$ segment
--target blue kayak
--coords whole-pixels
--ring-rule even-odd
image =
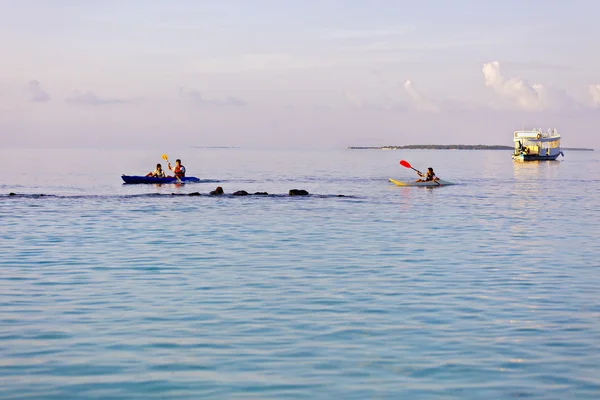
[[[160,184],[183,183],[195,183],[200,182],[200,179],[196,177],[185,177],[178,179],[174,177],[167,177],[163,178],[157,177],[135,176],[122,175],[121,177],[126,184]]]

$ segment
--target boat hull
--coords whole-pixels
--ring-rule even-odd
[[[184,177],[179,180],[174,177],[169,177],[161,178],[157,177],[135,176],[122,175],[121,177],[125,184],[162,184],[185,183],[195,183],[200,182],[200,179],[196,177]]]
[[[514,161],[522,161],[520,162],[529,161],[553,161],[557,159],[559,155],[565,155],[561,152],[558,152],[560,153],[549,155],[542,155],[520,154],[513,154],[512,157]]]
[[[449,181],[441,180],[436,181],[418,182],[413,181],[411,182],[405,182],[396,180],[392,178],[388,178],[390,182],[398,186],[407,187],[436,187],[443,186],[454,185],[455,183]]]

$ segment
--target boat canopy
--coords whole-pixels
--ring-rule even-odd
[[[514,141],[516,142],[521,139],[539,139],[543,138],[548,139],[560,139],[560,135],[558,133],[556,129],[549,129],[545,132],[540,129],[532,129],[534,130],[520,131],[514,131]]]

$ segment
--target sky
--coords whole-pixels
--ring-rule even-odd
[[[557,128],[566,147],[600,147],[600,53],[598,49],[600,4],[597,0],[412,1],[392,0],[177,0],[0,0],[0,147],[108,147],[140,148],[178,144],[182,146],[232,146],[248,148],[345,148],[349,146],[424,144],[512,144],[512,131],[524,128]]]

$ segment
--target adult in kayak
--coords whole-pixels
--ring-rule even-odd
[[[180,178],[181,178],[185,177],[185,173],[186,171],[185,167],[181,164],[181,160],[177,159],[175,163],[175,167],[170,166],[171,165],[169,161],[168,166],[169,170],[173,171],[175,177]]]
[[[146,177],[153,177],[164,178],[166,177],[165,173],[162,169],[162,165],[159,163],[158,163],[155,170],[146,174]]]
[[[423,177],[426,179],[420,179],[416,180],[416,182],[420,182],[437,181],[440,179],[436,176],[432,167],[429,167],[427,173],[424,175],[418,171],[417,170],[417,174],[421,177]]]

